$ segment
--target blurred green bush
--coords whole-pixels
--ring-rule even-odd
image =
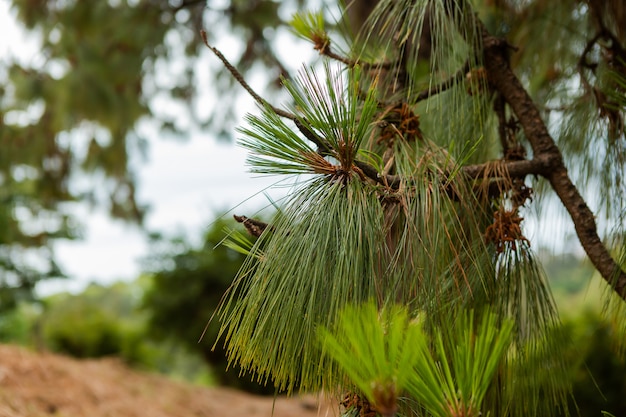
[[[240,369],[235,366],[229,366],[222,343],[216,343],[219,329],[219,322],[216,318],[210,321],[219,303],[243,263],[245,256],[221,244],[225,237],[225,230],[239,228],[233,220],[219,219],[213,223],[203,236],[203,242],[197,248],[182,239],[165,240],[159,239],[154,241],[152,256],[146,260],[147,269],[151,271],[151,284],[147,287],[143,300],[143,306],[149,317],[149,332],[151,337],[164,342],[173,340],[185,346],[189,351],[198,353],[211,367],[214,375],[219,384],[234,387],[258,394],[272,395],[277,391],[269,381],[267,385],[255,382],[250,375],[240,375]]]
[[[81,358],[95,358],[107,356],[117,356],[130,365],[145,370],[160,372],[177,378],[199,383],[212,384],[213,380],[208,369],[204,366],[202,359],[173,342],[161,343],[150,337],[148,330],[148,314],[140,309],[140,301],[146,281],[146,277],[141,277],[134,282],[129,283],[119,282],[109,286],[91,284],[82,293],[74,294],[60,293],[42,300],[43,310],[31,324],[31,342],[37,347]]]
[[[570,341],[568,352],[573,365],[571,374],[573,390],[572,410],[578,410],[580,416],[601,416],[603,411],[608,412],[615,416],[626,416],[626,356],[619,353],[624,342],[623,337],[617,329],[614,323],[602,316],[599,312],[587,309],[576,317],[567,319],[563,325],[565,333]]]

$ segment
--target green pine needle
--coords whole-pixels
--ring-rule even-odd
[[[261,116],[249,115],[245,118],[250,126],[239,130],[245,135],[238,143],[251,152],[247,160],[252,172],[267,174],[304,174],[308,173],[332,175],[339,170],[348,173],[354,171],[353,162],[365,138],[369,136],[377,106],[372,89],[362,101],[359,83],[360,71],[357,66],[346,73],[332,69],[330,65],[325,65],[323,82],[318,73],[311,69],[303,69],[294,83],[285,80],[285,85],[292,97],[295,104],[293,110],[300,123],[319,137],[319,142],[325,145],[323,151],[337,161],[339,165],[335,165],[326,158],[322,157],[312,145],[302,134],[289,125],[269,107],[264,108]]]
[[[340,314],[337,325],[331,330],[321,327],[317,333],[327,353],[336,361],[350,380],[383,416],[393,416],[398,410],[398,399],[407,395],[414,399],[433,416],[443,417],[458,416],[479,416],[482,409],[482,403],[509,348],[512,340],[513,322],[507,321],[500,325],[500,320],[495,314],[485,313],[479,321],[473,312],[465,312],[451,329],[438,329],[431,339],[422,327],[422,320],[411,319],[406,307],[395,305],[378,310],[376,304],[370,301],[361,305],[346,307]],[[434,354],[428,349],[434,344]]]
[[[330,44],[330,39],[325,29],[323,14],[320,12],[315,13],[311,12],[303,12],[294,14],[290,23],[291,26],[296,35],[306,40],[310,41],[315,45],[315,49],[322,50]]]
[[[419,356],[427,351],[426,338],[419,322],[410,318],[408,311],[405,307],[394,305],[379,312],[375,303],[371,301],[357,307],[348,306],[340,314],[337,327],[331,331],[323,327],[318,330],[318,337],[322,343],[325,351],[333,358],[346,373],[348,377],[361,391],[372,405],[384,416],[395,415],[398,407],[397,400],[404,392],[413,372],[413,365]]]

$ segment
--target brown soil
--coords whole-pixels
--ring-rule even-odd
[[[337,407],[319,403],[314,396],[288,397],[278,397],[274,403],[274,398],[255,396],[229,389],[201,387],[168,379],[164,376],[132,370],[116,359],[80,360],[49,353],[38,353],[16,346],[0,345],[0,417],[40,417],[47,416],[70,417],[198,417],[296,417],[337,416]]]

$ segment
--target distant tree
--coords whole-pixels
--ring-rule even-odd
[[[129,284],[120,282],[108,287],[92,283],[83,292],[76,294],[60,293],[45,298],[42,302],[44,308],[31,330],[41,345],[37,347],[81,358],[111,356],[118,356],[134,364],[148,364],[151,358],[141,358],[142,338],[145,334],[145,320],[137,309],[137,303],[133,294],[133,287]]]
[[[211,85],[221,98],[219,106],[211,107],[196,87],[200,83],[197,62],[203,49],[199,29],[210,27],[223,34],[232,33],[244,47],[236,62],[245,73],[257,63],[266,68],[271,88],[285,71],[272,42],[284,24],[281,9],[298,6],[299,1],[286,2],[286,6],[267,0],[219,2],[215,1],[157,0],[85,2],[81,1],[13,0],[10,8],[40,50],[29,60],[2,57],[0,64],[0,283],[0,309],[12,308],[17,300],[29,298],[38,280],[63,276],[55,261],[52,249],[54,240],[80,237],[82,219],[77,219],[70,207],[77,203],[88,203],[102,206],[115,218],[141,223],[146,207],[136,197],[136,166],[147,145],[147,139],[138,127],[138,121],[150,120],[162,131],[183,135],[193,126],[211,125],[217,137],[224,134],[234,113],[233,106],[238,94],[224,94],[233,86],[230,77],[220,76]],[[167,100],[168,106],[161,106],[158,100]]]
[[[241,74],[206,40],[208,46],[262,107],[247,117],[240,144],[250,151],[248,162],[253,173],[299,177],[277,216],[263,228],[245,226],[258,238],[220,307],[221,331],[231,361],[281,388],[333,392],[343,398],[344,416],[527,416],[566,415],[572,364],[567,362],[565,334],[554,330],[560,321],[543,271],[523,231],[523,217],[531,207],[539,211],[540,228],[556,220],[538,202],[552,195],[567,212],[579,241],[608,288],[605,301],[616,316],[616,331],[626,336],[625,186],[626,10],[623,1],[542,1],[382,0],[378,2],[349,2],[355,9],[346,16],[369,16],[357,39],[343,39],[326,25],[323,13],[300,12],[292,21],[295,33],[311,42],[323,57],[320,67],[302,69],[296,79],[283,82],[292,102],[279,108],[252,91]],[[360,29],[361,20],[354,18],[347,26]]]
[[[213,349],[219,328],[219,324],[216,320],[207,327],[207,321],[213,314],[219,304],[222,295],[229,287],[233,277],[241,267],[245,256],[220,244],[224,238],[225,228],[234,228],[235,221],[217,220],[205,233],[202,246],[197,248],[192,247],[182,239],[172,241],[162,240],[154,242],[154,248],[144,267],[151,271],[151,283],[144,296],[142,305],[149,317],[149,335],[157,340],[164,341],[172,340],[182,345],[191,352],[197,353],[203,358],[220,384],[244,389],[255,393],[272,394],[276,392],[273,387],[252,382],[250,376],[241,376],[239,367],[228,367],[228,362],[223,348],[219,344]]]

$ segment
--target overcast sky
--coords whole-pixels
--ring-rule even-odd
[[[146,225],[150,230],[172,233],[184,232],[191,238],[198,239],[214,218],[224,213],[255,194],[259,190],[269,186],[271,181],[251,177],[244,169],[245,152],[232,145],[221,145],[211,138],[197,134],[185,143],[156,139],[151,141],[149,163],[140,167],[138,197],[141,202],[150,204],[151,208],[146,219]],[[85,240],[63,241],[56,245],[58,259],[72,280],[46,283],[41,287],[45,291],[64,289],[79,289],[91,281],[105,283],[120,279],[134,279],[140,272],[138,260],[147,254],[148,248],[146,241],[139,229],[110,219],[102,212],[81,212],[81,219],[88,219]],[[242,204],[234,213],[250,215],[267,203],[265,195],[258,195]]]

